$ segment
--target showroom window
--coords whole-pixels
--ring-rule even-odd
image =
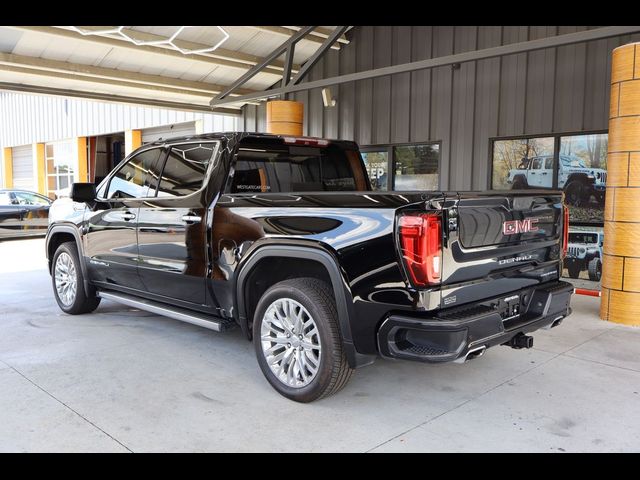
[[[492,153],[492,189],[555,188],[563,190],[570,214],[569,247],[564,263],[563,276],[568,277],[578,286],[586,288],[599,288],[604,233],[603,229],[608,140],[608,135],[604,131],[584,134],[565,134],[520,138],[494,139]]]
[[[70,141],[62,141],[64,142],[48,143],[45,146],[45,157],[47,180],[47,194],[57,196],[64,193],[63,190],[68,189],[74,181],[76,158],[74,147],[74,143]]]
[[[428,191],[437,190],[439,185],[439,170],[440,148],[440,144],[427,144],[423,145],[394,146],[394,190],[411,190]]]
[[[492,189],[500,189],[525,188],[527,184],[532,187],[553,188],[554,137],[535,137],[527,138],[497,140],[493,141],[493,158]]]
[[[603,225],[608,137],[607,133],[598,132],[586,134],[566,134],[520,138],[494,139],[492,153],[492,177],[491,188],[496,190],[530,188],[555,188],[565,191],[566,202],[570,208],[570,219],[573,224]]]
[[[439,165],[441,153],[441,146],[439,142],[434,143],[373,146],[362,147],[361,152],[371,183],[373,190],[385,190],[408,191],[412,190],[425,191],[431,191],[439,189]]]
[[[361,155],[370,180],[371,186],[373,190],[388,190],[388,175],[389,153],[387,149],[382,150],[361,151]]]

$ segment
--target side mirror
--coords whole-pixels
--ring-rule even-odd
[[[73,183],[71,187],[71,191],[70,196],[73,201],[76,202],[82,203],[94,201],[96,197],[96,187],[94,183]]]

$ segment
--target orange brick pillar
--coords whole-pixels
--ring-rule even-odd
[[[304,106],[301,102],[284,100],[274,100],[267,103],[267,112],[266,116],[267,122],[267,133],[272,133],[276,134],[301,136],[303,133],[303,118]]]
[[[614,322],[640,326],[640,232],[640,43],[623,45],[615,49],[612,56],[611,95],[609,121],[606,197],[604,215],[604,234],[602,291],[600,315],[602,319]]]

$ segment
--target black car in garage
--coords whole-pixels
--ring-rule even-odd
[[[45,235],[47,230],[49,209],[52,202],[49,198],[40,194],[26,190],[12,189],[0,189],[0,239],[28,236],[41,235]]]

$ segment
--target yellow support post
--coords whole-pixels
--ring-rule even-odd
[[[13,171],[12,148],[10,147],[6,147],[3,149],[4,169],[4,188],[13,188]]]
[[[78,176],[79,182],[88,182],[88,172],[87,141],[87,137],[77,137],[77,142],[78,172]]]
[[[640,239],[640,211],[637,207],[640,203],[640,111],[640,43],[623,45],[613,50],[612,59],[607,168],[608,172],[604,216],[604,236],[602,286],[600,315],[603,320],[631,325],[640,326],[640,317],[637,313],[640,308],[640,251],[637,246]]]
[[[45,163],[45,143],[34,143],[33,146],[33,157],[35,158],[35,162],[37,179],[37,189],[38,193],[45,195],[47,194],[46,180],[47,176],[46,168]]]
[[[125,133],[125,156],[129,155],[129,154],[142,145],[142,130],[126,130]]]

